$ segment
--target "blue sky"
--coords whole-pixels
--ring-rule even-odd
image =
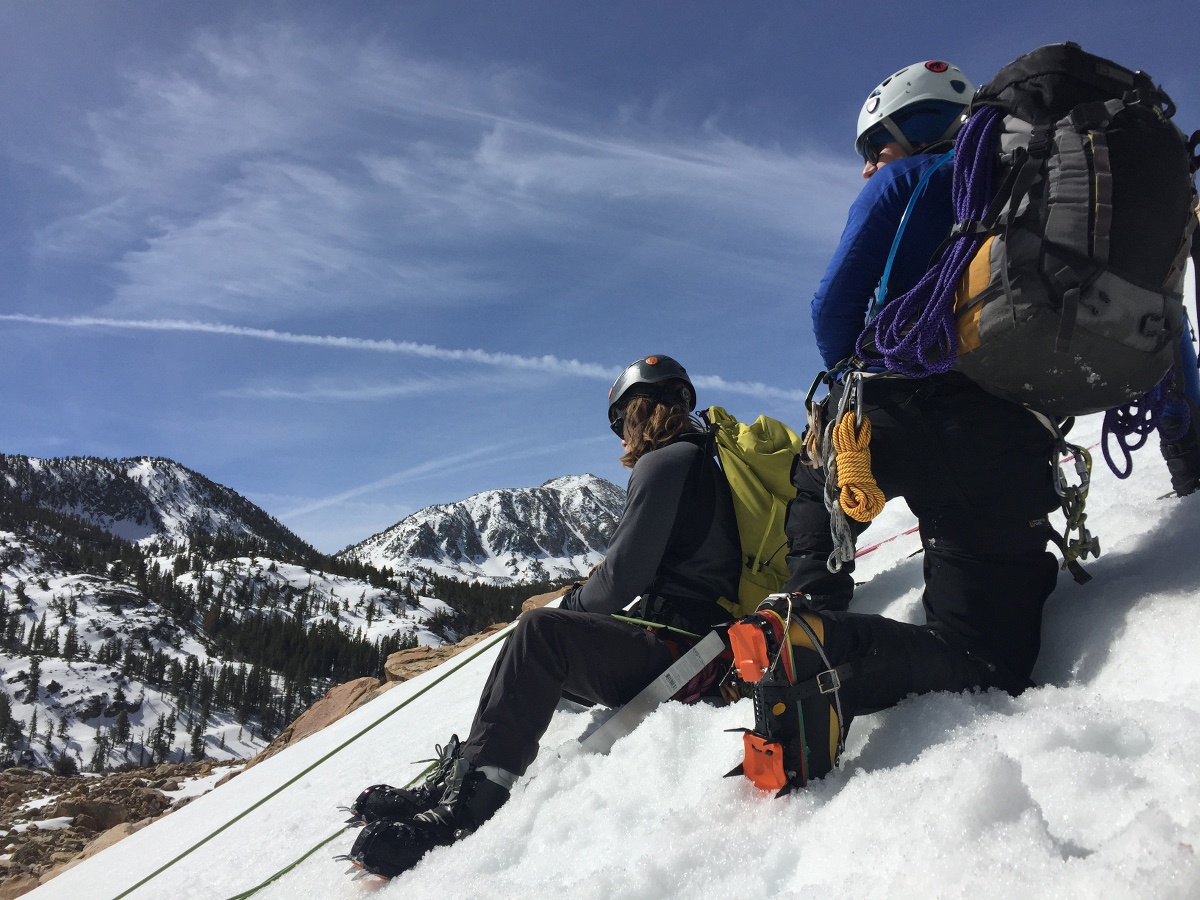
[[[381,530],[418,508],[492,488],[536,485],[559,475],[591,472],[624,483],[605,415],[605,391],[623,364],[651,351],[673,354],[696,376],[702,403],[723,405],[744,419],[765,412],[800,426],[800,401],[819,363],[809,332],[808,303],[862,180],[852,149],[858,105],[884,75],[918,59],[946,57],[982,84],[1004,63],[1041,43],[1066,39],[1154,76],[1175,98],[1184,130],[1200,129],[1200,11],[1194,1],[1146,3],[865,4],[529,0],[525,2],[84,2],[8,3],[0,3],[0,401],[0,452],[42,456],[167,456],[243,493],[321,549],[332,552]]]

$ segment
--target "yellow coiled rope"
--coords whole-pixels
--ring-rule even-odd
[[[836,455],[837,476],[840,487],[839,501],[842,508],[848,516],[860,522],[870,522],[884,509],[886,498],[874,479],[871,467],[871,453],[869,447],[871,435],[871,423],[869,417],[863,416],[860,427],[856,429],[854,412],[848,410],[836,424],[833,431],[833,442]]]

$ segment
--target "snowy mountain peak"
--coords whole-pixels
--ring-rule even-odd
[[[311,548],[284,526],[241,495],[172,460],[153,457],[114,459],[79,457],[44,459],[14,455],[0,455],[0,473],[13,499],[79,517],[123,539],[140,543],[158,539],[180,541],[197,532],[209,535],[220,533],[256,538],[272,546],[300,552],[311,552]]]
[[[403,568],[421,567],[459,579],[507,583],[576,577],[587,572],[603,557],[625,501],[624,490],[594,474],[560,476],[534,488],[489,490],[455,503],[432,506],[412,514],[385,531],[343,551],[338,555],[380,567]]]

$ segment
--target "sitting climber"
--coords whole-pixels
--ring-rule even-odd
[[[559,608],[536,608],[523,612],[492,668],[465,742],[454,737],[438,749],[438,763],[424,783],[409,791],[378,784],[362,792],[352,810],[364,824],[349,857],[365,870],[390,878],[411,868],[431,848],[452,843],[479,828],[509,797],[512,786],[535,759],[539,742],[563,694],[609,707],[624,704],[665,670],[690,641],[730,618],[717,599],[737,597],[741,550],[728,483],[713,458],[705,427],[690,415],[696,405],[694,388],[682,365],[661,354],[640,359],[625,369],[609,391],[608,422],[624,448],[622,463],[631,469],[626,505],[603,561],[584,583],[564,594]],[[612,617],[641,597],[634,616],[662,627],[648,628]]]

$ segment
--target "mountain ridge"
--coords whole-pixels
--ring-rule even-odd
[[[536,487],[485,490],[457,502],[432,505],[405,517],[394,525],[337,553],[338,557],[391,568],[423,567],[436,574],[463,580],[503,584],[569,579],[583,576],[602,559],[624,506],[625,490],[597,476],[586,474],[555,477]]]
[[[259,539],[293,552],[308,554],[316,552],[308,543],[241,494],[173,460],[164,457],[144,456],[116,458],[72,456],[47,459],[0,453],[0,478],[7,484],[7,493],[29,503],[78,516],[127,541],[142,543],[159,539],[182,541],[197,532],[208,534],[223,532]]]

